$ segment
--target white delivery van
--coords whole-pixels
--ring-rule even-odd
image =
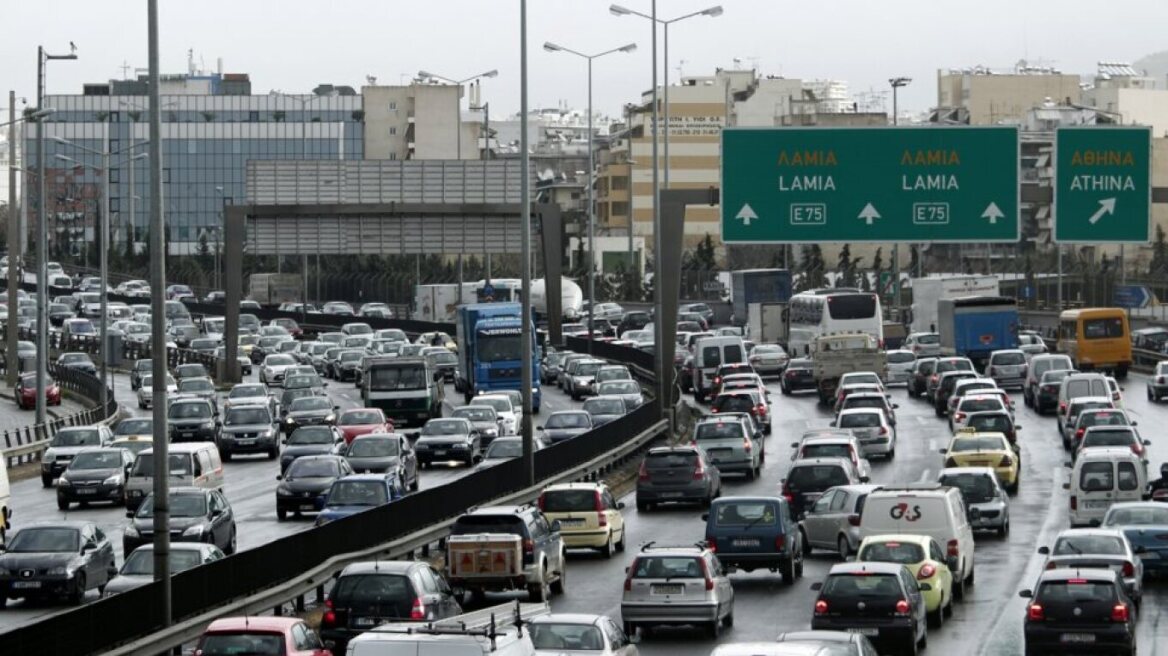
[[[536,652],[530,637],[528,622],[535,617],[548,614],[551,610],[546,603],[534,604],[522,604],[515,602],[491,607],[429,623],[387,623],[359,635],[348,643],[346,656],[535,656]]]
[[[192,443],[173,443],[169,445],[169,478],[171,487],[197,487],[205,489],[222,490],[224,479],[223,466],[218,449],[213,442],[196,442]],[[142,451],[137,457],[126,483],[126,509],[133,512],[153,490],[154,462],[154,449],[150,448]]]
[[[698,339],[694,345],[694,361],[693,384],[695,398],[699,401],[709,398],[713,390],[715,371],[723,364],[747,363],[747,355],[743,340],[740,336],[711,336]]]
[[[1081,451],[1073,464],[1069,482],[1063,486],[1070,491],[1070,521],[1072,527],[1098,525],[1112,504],[1118,502],[1139,501],[1143,499],[1147,485],[1146,461],[1127,447],[1090,447]]]
[[[859,535],[860,540],[872,535],[887,534],[929,535],[946,548],[946,555],[953,573],[955,598],[964,597],[964,586],[974,582],[974,542],[973,529],[960,490],[955,487],[943,486],[937,483],[920,483],[896,487],[886,487],[875,490],[869,494],[861,515]]]

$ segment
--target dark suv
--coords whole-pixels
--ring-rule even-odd
[[[643,512],[661,503],[670,502],[696,502],[706,506],[721,494],[721,480],[719,471],[708,463],[703,452],[696,446],[654,447],[646,455],[640,467],[636,489],[636,505],[638,510]]]
[[[708,547],[715,552],[723,565],[751,572],[756,569],[767,569],[781,574],[784,583],[789,585],[803,575],[804,557],[798,524],[793,520],[786,500],[778,497],[741,496],[720,498],[714,501],[709,512],[701,515],[706,524],[705,534]]]
[[[919,583],[904,565],[893,563],[871,562],[852,562],[833,565],[824,582],[813,584],[812,589],[819,591],[811,624],[813,630],[841,631],[865,635],[884,653],[915,654],[919,646],[923,646],[927,639],[926,605],[921,591],[930,584]]]
[[[343,653],[349,641],[361,633],[387,622],[439,620],[461,614],[461,607],[443,576],[426,563],[418,561],[376,561],[349,564],[338,576],[327,598],[326,610],[321,619],[321,635],[323,640],[332,643],[334,653]]]
[[[907,393],[909,397],[918,397],[925,394],[929,378],[933,375],[936,366],[937,358],[929,357],[918,359],[914,365],[906,385]]]
[[[1102,568],[1045,570],[1040,576],[1035,590],[1022,590],[1019,596],[1029,599],[1024,626],[1025,653],[1136,653],[1136,606],[1126,593],[1122,578],[1113,570]]]

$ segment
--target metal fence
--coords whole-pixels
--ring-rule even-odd
[[[50,441],[60,429],[75,426],[86,426],[111,419],[118,414],[118,406],[111,391],[108,395],[108,404],[103,407],[100,402],[102,383],[98,378],[80,370],[49,364],[48,372],[62,390],[68,390],[81,397],[92,406],[79,412],[49,420],[42,424],[33,424],[3,431],[3,448],[0,452],[10,466],[37,461]]]

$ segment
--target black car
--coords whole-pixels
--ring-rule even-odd
[[[346,445],[344,438],[336,428],[330,425],[300,426],[285,439],[285,445],[280,457],[281,471],[286,470],[289,465],[299,457],[317,455],[343,455]]]
[[[328,398],[314,395],[309,395],[294,399],[286,408],[286,413],[281,424],[283,432],[287,435],[291,435],[300,428],[310,426],[332,426],[336,419],[336,411],[340,408]]]
[[[811,629],[843,631],[867,636],[881,651],[902,654],[915,654],[927,641],[926,605],[921,590],[929,584],[919,584],[909,570],[902,564],[877,562],[850,562],[833,565],[824,582],[813,584],[812,589],[820,591],[814,606]]]
[[[85,372],[90,374],[96,376],[97,372],[97,367],[93,361],[87,353],[79,352],[68,352],[60,355],[57,361],[58,367],[64,367]]]
[[[499,437],[501,420],[493,407],[485,405],[475,405],[471,405],[458,407],[454,409],[450,416],[454,418],[461,418],[469,420],[473,427],[479,434],[481,447],[485,450],[495,439]]]
[[[640,330],[650,323],[651,318],[648,312],[638,311],[625,312],[625,314],[618,326],[617,330],[618,334],[623,334],[628,331],[635,330]]]
[[[125,505],[125,482],[134,461],[134,456],[128,450],[117,448],[95,448],[82,451],[76,454],[58,480],[56,488],[58,509],[67,511],[73,501],[85,505],[95,502],[111,502],[115,505]]]
[[[316,397],[322,398],[313,388],[307,387],[299,387],[301,388],[284,389],[279,398],[279,407],[282,413],[288,413],[294,402],[301,399]]]
[[[926,357],[924,358],[919,358],[915,364],[907,382],[906,387],[908,396],[913,397],[920,397],[926,393],[928,381],[929,377],[933,375],[936,366],[937,358],[933,357]]]
[[[783,394],[789,395],[796,391],[809,390],[815,390],[816,386],[813,375],[812,361],[808,358],[791,359],[780,380],[780,388]]]
[[[167,416],[171,442],[196,441],[207,441],[218,442],[220,423],[215,414],[214,409],[208,400],[195,398],[173,400],[167,410]]]
[[[38,599],[64,597],[74,604],[81,604],[88,589],[97,588],[101,593],[105,586],[117,573],[114,550],[109,540],[95,523],[86,520],[32,524],[19,530],[7,542],[5,551],[0,552],[0,607],[5,606],[8,599],[27,598]]]
[[[1057,409],[1062,380],[1077,371],[1071,370],[1055,370],[1044,372],[1035,393],[1034,406],[1035,411],[1040,415]]]
[[[458,418],[434,418],[425,423],[415,444],[416,453],[419,465],[424,468],[436,462],[462,461],[469,467],[481,460],[482,454],[480,435],[469,420]]]
[[[553,444],[567,440],[592,430],[594,426],[592,415],[582,410],[566,410],[550,413],[543,425],[537,426],[544,441],[549,444]]]
[[[636,485],[636,508],[642,513],[661,503],[670,502],[694,502],[707,506],[721,494],[721,483],[720,472],[708,463],[704,454],[697,446],[661,447],[650,449],[641,464]]]
[[[222,491],[190,487],[174,487],[169,492],[169,528],[172,542],[203,542],[213,544],[227,554],[233,554],[236,550],[236,526],[233,512]],[[139,546],[153,542],[154,524],[154,496],[150,493],[136,511],[128,511],[127,515],[131,520],[123,534],[123,553],[130,553]]]
[[[1134,602],[1126,593],[1123,580],[1115,571],[1104,568],[1084,568],[1080,569],[1055,569],[1042,571],[1035,590],[1022,590],[1019,596],[1029,599],[1024,626],[1025,654],[1049,653],[1054,654],[1078,653],[1091,654],[1111,653],[1136,654],[1136,610]]]
[[[66,303],[50,303],[48,313],[50,324],[56,327],[60,327],[66,319],[74,318],[76,314],[72,308]]]
[[[276,477],[280,482],[276,490],[277,519],[281,521],[285,520],[289,511],[299,517],[303,512],[319,512],[323,506],[328,492],[334,481],[355,472],[345,459],[338,455],[304,455],[292,461],[282,475]]]
[[[416,491],[419,485],[418,476],[418,456],[408,440],[403,434],[393,433],[372,433],[358,436],[349,444],[345,452],[345,458],[356,473],[383,473],[396,477],[401,488]]]
[[[448,350],[436,351],[425,356],[433,369],[442,374],[444,382],[448,382],[453,383],[458,365],[458,356]]]
[[[323,615],[321,625],[321,638],[331,644],[334,653],[343,654],[350,639],[385,622],[404,621],[434,621],[461,614],[462,609],[451,589],[441,574],[423,561],[375,561],[349,564],[338,576],[328,596],[331,610]]]

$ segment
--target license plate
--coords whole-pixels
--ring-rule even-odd
[[[376,625],[378,620],[376,618],[364,617],[355,617],[353,621],[354,626],[365,627],[371,627]]]
[[[1109,501],[1084,501],[1084,508],[1093,509],[1105,509],[1109,507],[1111,502]]]
[[[732,539],[732,545],[736,547],[760,547],[760,540],[756,539]]]
[[[445,450],[437,450],[434,452],[436,457],[437,456],[443,456],[447,455],[447,451]]]
[[[668,585],[651,585],[651,594],[656,595],[671,595],[680,594],[684,591],[684,586],[680,584],[672,584]]]
[[[663,498],[679,498],[683,496],[683,492],[665,492],[660,495]]]
[[[879,628],[848,628],[847,631],[848,633],[857,634],[865,636],[874,637],[879,635]]]
[[[98,491],[94,488],[78,488],[75,492],[79,495],[93,495]]]
[[[240,439],[236,440],[237,444],[243,446],[249,445],[253,445],[256,440],[251,438],[247,439]]]
[[[315,503],[301,503],[300,506],[301,508],[310,509],[315,509]]]
[[[1060,641],[1064,643],[1073,643],[1082,644],[1095,642],[1095,634],[1075,633],[1066,633],[1060,635]]]
[[[581,518],[573,518],[571,519],[563,519],[559,520],[562,527],[567,526],[581,526],[584,524],[584,520]]]
[[[17,589],[21,589],[40,588],[43,582],[39,581],[15,581],[12,583],[12,587]]]
[[[186,431],[178,433],[180,437],[194,437],[195,433],[193,432],[184,432]]]

